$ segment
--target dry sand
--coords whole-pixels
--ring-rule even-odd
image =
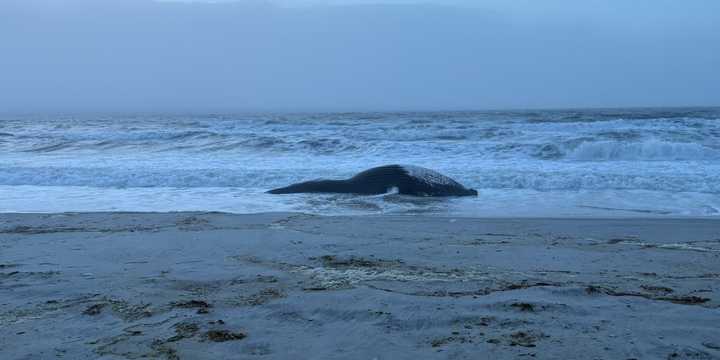
[[[128,359],[147,358],[194,359],[720,359],[720,221],[693,219],[457,219],[434,217],[321,217],[297,214],[234,215],[210,213],[93,213],[85,214],[0,214],[0,359]]]

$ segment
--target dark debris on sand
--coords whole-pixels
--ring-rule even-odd
[[[536,347],[536,344],[539,340],[550,337],[541,332],[537,331],[530,330],[528,331],[517,331],[504,336],[500,338],[492,338],[487,340],[486,342],[491,344],[512,346],[529,347]]]
[[[691,305],[699,305],[710,301],[712,299],[696,296],[661,296],[657,294],[657,290],[653,291],[653,293],[649,293],[626,291],[618,291],[608,287],[592,285],[590,285],[585,288],[586,294],[602,294],[612,296],[624,296],[639,297],[651,300],[668,301],[676,304]],[[672,293],[672,289],[666,288],[663,289],[669,289]],[[647,288],[643,288],[649,291]]]
[[[190,338],[194,336],[199,330],[199,326],[194,323],[180,322],[182,323],[175,324],[174,326],[176,334],[167,340],[169,342],[175,342],[186,338]]]
[[[181,360],[176,350],[166,345],[166,343],[160,340],[155,340],[151,345],[151,347],[156,353],[148,357],[154,358],[160,357],[158,355],[162,356],[168,360]],[[147,357],[149,356],[142,356]]]
[[[547,336],[541,333],[521,331],[517,331],[509,335],[509,346],[535,347],[538,340]]]
[[[643,290],[656,293],[672,293],[675,291],[674,290],[668,287],[660,286],[646,285],[642,285],[640,286]]]
[[[473,343],[473,340],[464,336],[456,335],[455,336],[451,336],[438,338],[434,339],[430,343],[432,347],[441,347],[447,345],[451,343],[458,343],[462,344],[467,343]]]
[[[224,342],[228,341],[241,340],[247,337],[247,334],[240,332],[233,332],[226,330],[211,330],[206,332],[204,337],[208,340],[214,342]]]
[[[101,313],[103,308],[108,304],[104,303],[98,303],[100,304],[95,304],[90,306],[83,311],[82,313],[85,315],[95,316]]]
[[[208,314],[210,311],[210,307],[211,309],[213,305],[201,300],[188,300],[190,301],[174,302],[170,305],[175,308],[193,309],[197,309],[197,314]]]
[[[523,302],[518,302],[516,303],[512,303],[510,306],[524,312],[534,312],[536,307],[532,304]]]
[[[176,302],[172,303],[173,307],[186,308],[190,308],[207,307],[211,307],[211,305],[204,301],[200,300],[188,300],[190,301]]]
[[[334,255],[325,255],[318,258],[320,259],[324,267],[335,268],[359,268],[382,267],[390,267],[402,264],[402,261],[398,260],[369,259],[360,257],[355,257],[351,256],[346,258],[341,258]]]
[[[507,285],[500,288],[500,291],[506,291],[515,290],[526,289],[534,287],[553,286],[557,286],[559,285],[545,282],[536,282],[532,283],[522,280],[524,281],[522,281],[518,283],[512,283]]]
[[[254,294],[241,298],[240,303],[244,305],[255,306],[262,305],[274,299],[282,298],[286,296],[286,295],[282,290],[274,288],[266,288]]]

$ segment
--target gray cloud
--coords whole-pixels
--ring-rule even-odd
[[[0,7],[0,111],[105,110],[187,110],[210,111],[243,110],[304,110],[465,109],[541,107],[720,105],[720,2],[699,0],[575,1],[562,0],[502,2],[498,0],[475,2],[386,4],[322,5],[304,3],[251,1],[218,4],[95,0],[4,0]]]

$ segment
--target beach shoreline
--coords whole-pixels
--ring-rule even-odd
[[[294,213],[235,214],[199,212],[147,213],[109,212],[103,213],[0,214],[0,353],[3,359],[90,359],[179,358],[448,359],[580,358],[591,359],[720,359],[717,325],[720,320],[720,218],[480,218],[425,216],[322,216]]]

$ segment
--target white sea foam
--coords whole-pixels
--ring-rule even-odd
[[[571,151],[567,158],[578,160],[689,160],[716,160],[720,159],[720,150],[693,143],[676,143],[651,139],[639,142],[601,141],[583,143]]]
[[[467,187],[485,189],[524,189],[542,191],[618,190],[648,190],[652,191],[720,193],[720,165],[708,165],[696,164],[689,169],[683,169],[677,164],[658,162],[657,166],[632,169],[634,163],[575,166],[560,164],[541,166],[529,162],[506,165],[501,165],[496,162],[477,162],[474,167],[450,169],[447,174]],[[137,166],[129,167],[19,167],[12,166],[0,168],[0,185],[69,186],[80,186],[105,188],[151,188],[155,187],[194,188],[214,187],[219,188],[248,188],[267,189],[301,181],[320,178],[347,178],[358,170],[348,167],[344,169],[327,169],[315,167],[304,169],[285,168],[281,169],[241,169],[150,167]],[[449,183],[451,179],[438,173],[417,170],[411,174],[435,183]]]

